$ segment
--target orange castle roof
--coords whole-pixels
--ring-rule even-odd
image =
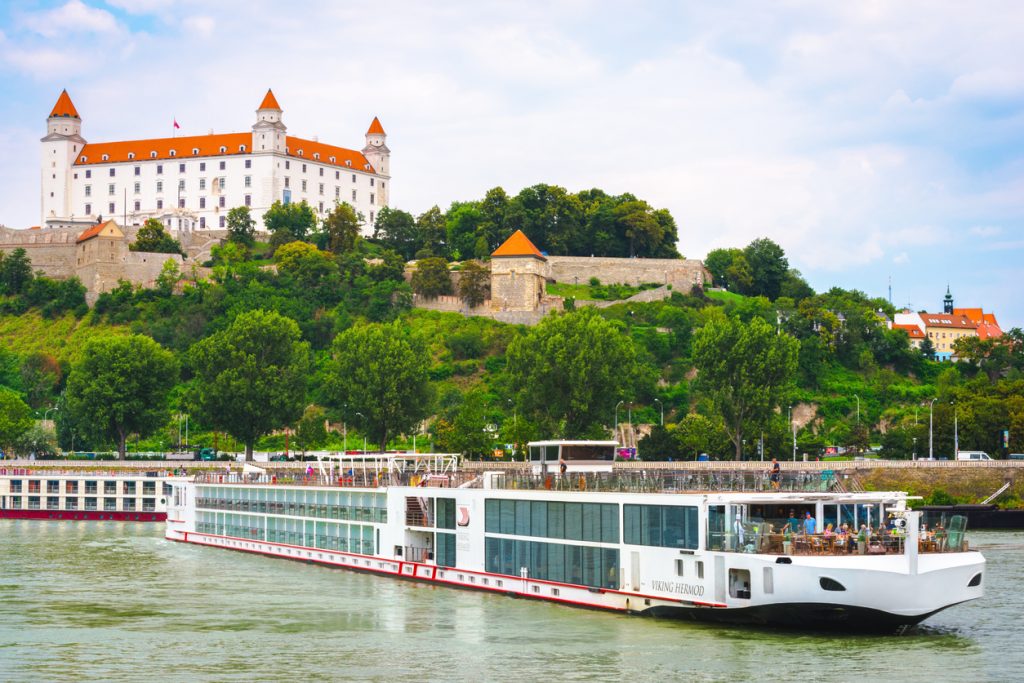
[[[270,88],[268,90],[259,107],[260,110],[265,109],[271,109],[282,110]]]
[[[514,257],[531,256],[543,260],[547,260],[543,255],[521,230],[516,230],[507,240],[492,253],[491,257]]]
[[[108,220],[97,224],[85,230],[77,237],[76,242],[81,243],[99,235],[104,229],[107,226],[115,222],[112,220]]]
[[[52,117],[61,117],[80,118],[80,117],[65,88],[63,89],[49,116]]]
[[[894,324],[892,329],[898,329],[906,331],[911,339],[922,339],[925,335],[917,325],[911,324]]]
[[[91,143],[84,146],[74,164],[83,165],[152,160],[184,160],[190,158],[247,154],[252,152],[252,133],[245,132],[113,142]],[[295,137],[286,136],[287,156],[356,170],[375,172],[363,154],[357,151]]]
[[[367,135],[376,134],[382,135],[386,135],[386,134],[377,116],[375,116],[367,132]]]

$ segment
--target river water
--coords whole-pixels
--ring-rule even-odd
[[[412,681],[608,680],[655,681],[827,680],[832,681],[1015,681],[1024,676],[1021,618],[1024,611],[1024,533],[974,532],[969,537],[988,559],[985,599],[942,612],[904,636],[834,636],[706,625],[624,616],[431,586],[216,549],[168,542],[162,538],[163,524],[0,520],[0,680],[136,680],[157,677],[162,681],[345,680]]]

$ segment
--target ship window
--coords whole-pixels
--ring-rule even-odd
[[[982,579],[982,574],[980,572],[974,575],[968,584],[968,587],[976,587],[981,585]]]
[[[822,589],[828,591],[846,591],[845,587],[837,581],[828,577],[820,577],[819,582]]]
[[[704,578],[704,563],[702,560],[695,563],[696,567],[697,578],[702,579]]]
[[[685,576],[685,561],[682,559],[675,559],[676,576],[681,577]]]
[[[771,594],[774,592],[773,579],[773,568],[769,566],[767,567],[763,567],[763,592],[766,594]]]
[[[751,595],[750,575],[750,571],[745,569],[729,569],[729,591],[730,597],[741,599],[750,599]]]

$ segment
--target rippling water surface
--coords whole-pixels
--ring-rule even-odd
[[[167,542],[162,537],[163,525],[0,520],[0,680],[137,680],[156,676],[163,680],[382,680],[391,681],[451,680],[812,681],[1012,681],[1024,678],[1024,630],[1019,625],[1024,609],[1024,533],[972,532],[971,539],[987,556],[986,598],[936,615],[908,635],[883,637],[822,635],[713,626],[615,615],[407,582],[228,551]]]

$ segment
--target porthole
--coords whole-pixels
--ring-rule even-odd
[[[982,579],[982,573],[980,572],[975,575],[971,579],[968,584],[968,587],[976,587],[981,585]]]
[[[820,577],[819,582],[822,589],[828,591],[846,591],[845,587],[837,581],[828,577]]]

